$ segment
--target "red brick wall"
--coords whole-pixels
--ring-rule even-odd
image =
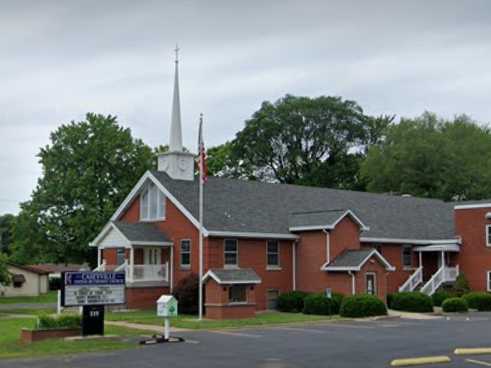
[[[397,292],[399,288],[410,276],[417,268],[419,266],[418,253],[413,253],[412,268],[404,268],[402,264],[402,256],[403,244],[379,244],[363,243],[361,248],[372,248],[377,249],[390,264],[395,267],[395,271],[389,273],[387,277],[387,292],[392,293]],[[425,266],[430,266],[426,261]],[[430,256],[427,254],[423,256]]]
[[[224,285],[220,285],[210,278],[205,285],[205,293],[206,297],[205,304],[205,309],[206,317],[212,319],[225,319],[250,318],[254,316],[256,308],[255,299],[255,295],[257,291],[257,285],[247,285],[247,304],[229,304],[228,294],[229,292],[228,286]]]
[[[127,307],[130,309],[149,309],[156,308],[156,300],[163,294],[169,294],[169,287],[126,287],[126,295]]]
[[[155,222],[154,225],[166,234],[174,244],[174,286],[178,284],[180,280],[193,273],[198,273],[198,241],[199,233],[195,227],[177,208],[170,200],[166,200],[166,217],[165,221]],[[180,269],[180,241],[184,239],[191,239],[191,269]],[[122,220],[131,223],[135,223],[139,221],[139,198],[137,198],[120,218]],[[162,259],[164,263],[167,257]]]
[[[334,291],[346,294],[351,294],[351,277],[345,272],[341,273],[337,273],[321,271],[321,267],[327,261],[326,238],[326,234],[322,231],[299,232],[300,239],[297,248],[297,289],[302,291],[313,292],[322,292],[329,286]],[[330,233],[330,259],[333,259],[345,249],[360,249],[359,234],[359,226],[355,223],[349,217],[345,217]]]
[[[256,301],[258,310],[263,310],[267,308],[267,291],[270,289],[278,289],[281,293],[291,291],[293,286],[292,263],[292,241],[280,241],[280,270],[268,270],[267,265],[266,250],[267,240],[263,239],[246,239],[238,238],[238,255],[240,268],[253,268],[262,280],[262,284],[256,285]],[[223,268],[224,264],[224,255],[223,251],[224,243],[224,238],[208,238],[206,244],[207,244],[205,268]]]
[[[104,249],[102,252],[102,259],[105,260],[107,265],[116,265],[117,263],[117,249],[115,248],[107,248],[109,249]]]
[[[491,248],[486,246],[486,233],[485,224],[491,224],[491,221],[485,218],[486,213],[491,211],[491,207],[486,208],[464,209],[458,209],[454,211],[454,221],[456,234],[462,236],[462,243],[461,250],[457,257],[457,261],[460,267],[460,271],[464,273],[472,289],[483,291],[487,290],[486,279],[486,271],[491,271]]]

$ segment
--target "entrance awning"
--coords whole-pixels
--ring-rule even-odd
[[[413,250],[417,252],[439,252],[443,251],[448,252],[460,252],[460,247],[458,244],[452,243],[454,244],[448,243],[450,244],[438,244],[426,246],[422,246],[414,248]]]

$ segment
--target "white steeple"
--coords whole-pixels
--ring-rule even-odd
[[[165,153],[160,154],[158,158],[158,171],[165,171],[171,178],[181,180],[194,180],[194,155],[183,150],[180,102],[179,84],[178,65],[179,64],[178,55],[179,49],[176,44],[175,54],[176,52],[175,65],[174,88],[173,97],[169,144],[169,151]]]
[[[175,63],[174,90],[173,94],[172,111],[171,120],[170,135],[169,150],[170,152],[179,151],[183,151],[182,137],[181,118],[180,102],[179,85],[179,78],[178,63],[179,65],[178,55],[179,49],[176,44],[175,52],[176,56]]]

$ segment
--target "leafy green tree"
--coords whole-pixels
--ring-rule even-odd
[[[10,214],[6,214],[1,216],[0,217],[0,252],[4,252],[8,254],[10,253],[10,248],[12,241],[12,232],[15,216]]]
[[[14,228],[14,250],[19,258],[31,257],[26,262],[32,262],[34,258],[59,262],[79,262],[93,260],[93,253],[88,246],[143,173],[152,167],[154,156],[151,149],[141,141],[133,138],[130,131],[119,126],[116,117],[89,113],[83,121],[63,125],[51,134],[51,143],[42,149],[38,155],[43,169],[43,173],[29,201],[21,204],[21,212]]]
[[[233,141],[209,150],[212,172],[230,176],[268,181],[345,188],[359,188],[363,185],[358,178],[359,167],[368,143],[379,141],[385,129],[394,118],[386,116],[375,118],[366,116],[356,102],[334,97],[323,96],[314,98],[287,95],[274,103],[264,102],[259,110],[254,113]]]
[[[10,276],[7,267],[7,256],[0,252],[0,284],[7,285],[10,283]]]
[[[491,197],[491,131],[487,126],[478,124],[465,115],[458,116],[451,120],[440,119],[435,114],[425,113],[416,119],[401,119],[400,123],[389,127],[385,138],[368,149],[368,155],[361,167],[361,176],[366,182],[368,191],[404,193],[426,197],[438,198],[446,200],[479,199]]]

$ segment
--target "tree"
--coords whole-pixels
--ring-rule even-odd
[[[63,125],[50,135],[51,143],[42,149],[38,156],[43,169],[43,173],[29,201],[22,204],[19,218],[14,227],[14,249],[17,254],[14,258],[32,257],[55,262],[81,262],[89,260],[93,255],[88,246],[110,217],[139,178],[146,170],[151,168],[154,157],[151,149],[141,141],[133,138],[130,131],[119,126],[116,117],[89,113],[83,121]]]
[[[405,193],[420,196],[450,200],[487,198],[491,196],[491,132],[487,126],[479,125],[463,114],[451,120],[440,119],[435,114],[425,113],[416,119],[401,119],[400,123],[389,127],[384,140],[370,147],[366,158],[361,167],[361,175],[366,182],[368,191]]]
[[[10,275],[7,268],[7,256],[0,252],[0,284],[3,285],[8,285],[10,282]]]
[[[15,220],[15,216],[10,214],[7,214],[0,216],[0,251],[10,255],[10,248],[12,241],[12,233],[13,225]]]
[[[264,102],[259,110],[254,113],[233,141],[209,151],[209,155],[213,162],[212,171],[223,175],[283,183],[290,183],[343,188],[359,188],[361,184],[358,178],[359,165],[368,143],[379,140],[386,126],[390,124],[393,118],[385,116],[375,118],[364,115],[361,107],[354,101],[344,100],[339,97],[322,97],[312,98],[287,95],[274,103]]]

